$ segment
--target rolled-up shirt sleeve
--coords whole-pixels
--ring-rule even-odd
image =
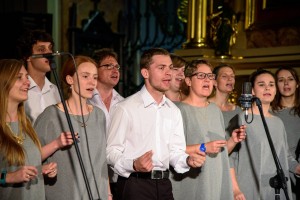
[[[128,159],[123,155],[125,150],[126,144],[126,133],[128,132],[130,124],[129,121],[130,119],[126,112],[121,106],[117,106],[112,115],[111,122],[111,123],[108,129],[108,135],[106,153],[107,151],[107,160],[108,164],[112,166],[114,171],[118,174],[125,177],[128,177],[133,170],[133,159]]]
[[[186,143],[184,135],[183,125],[181,113],[179,109],[176,109],[174,114],[173,135],[171,136],[170,143],[170,165],[174,167],[174,170],[178,173],[184,173],[190,170],[186,160],[188,156],[189,155],[185,153],[186,149]]]

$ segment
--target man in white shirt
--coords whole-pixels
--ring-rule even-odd
[[[170,88],[172,62],[168,51],[160,48],[153,48],[144,52],[140,60],[141,73],[146,83],[141,90],[118,104],[114,110],[108,132],[107,157],[108,162],[119,175],[117,184],[118,190],[118,195],[117,199],[131,200],[140,199],[169,199],[173,199],[172,188],[169,178],[169,164],[179,173],[183,173],[188,171],[190,167],[201,167],[205,160],[205,154],[197,149],[190,157],[185,153],[186,145],[183,130],[182,118],[180,111],[164,94]]]
[[[106,128],[108,128],[110,121],[110,115],[116,104],[124,99],[114,88],[118,84],[120,77],[120,66],[118,63],[118,57],[116,53],[111,49],[104,48],[94,52],[93,58],[98,65],[98,77],[96,90],[94,92],[93,97],[88,101],[92,104],[102,109],[106,116]]]
[[[31,56],[34,54],[44,54],[53,52],[53,47],[54,43],[51,35],[41,30],[34,30],[26,33],[23,36],[19,41],[18,48],[21,57],[24,61],[27,70],[29,75],[30,87],[28,93],[28,99],[25,103],[25,111],[30,120],[34,123],[39,114],[43,112],[45,108],[56,103],[60,102],[60,98],[57,87],[48,80],[46,76],[47,72],[51,71],[49,60],[46,58],[32,58]]]
[[[120,77],[120,66],[118,63],[118,57],[116,53],[111,49],[103,48],[94,52],[93,58],[98,65],[98,73],[97,86],[94,92],[93,97],[88,101],[92,104],[102,109],[105,114],[106,118],[106,131],[110,123],[111,114],[116,104],[124,99],[114,88],[118,84]],[[110,182],[110,186],[112,194],[116,196],[116,191],[117,173],[116,175],[109,166],[108,170]]]

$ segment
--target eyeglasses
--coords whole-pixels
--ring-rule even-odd
[[[119,64],[113,65],[115,64],[106,64],[98,66],[100,67],[104,67],[108,70],[116,69],[119,70],[120,69],[120,65]]]
[[[195,73],[191,75],[191,77],[194,76],[196,76],[198,80],[199,79],[205,79],[207,77],[209,78],[207,79],[214,80],[216,75],[212,73],[208,73],[198,72],[199,73]]]

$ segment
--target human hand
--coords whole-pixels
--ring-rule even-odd
[[[243,193],[239,190],[238,191],[234,191],[234,200],[246,200],[246,199]]]
[[[60,149],[67,146],[72,145],[74,143],[71,132],[63,132],[58,136],[60,137],[57,137],[56,141],[59,148]],[[79,137],[78,133],[75,133],[75,138],[78,139]]]
[[[206,155],[205,152],[200,151],[200,145],[198,144],[194,145],[189,145],[189,148],[193,151],[189,151],[189,157],[187,159],[187,164],[191,167],[195,168],[200,167],[203,165],[206,159]]]
[[[23,166],[17,170],[16,171],[7,173],[6,178],[6,183],[17,183],[28,182],[32,179],[35,179],[37,177],[38,173],[38,171],[36,167],[32,166]]]
[[[135,171],[140,172],[148,172],[152,170],[153,169],[152,158],[153,154],[152,150],[151,150],[147,152],[133,161],[133,167]]]
[[[227,142],[226,140],[217,140],[213,141],[205,143],[206,149],[206,153],[219,153],[224,146],[226,146]]]
[[[230,138],[234,143],[238,143],[246,139],[246,125],[241,125],[240,128],[233,130],[232,134]]]
[[[45,164],[42,166],[42,173],[43,175],[47,175],[50,178],[52,178],[56,176],[57,174],[57,163],[53,162],[49,162],[51,163]]]

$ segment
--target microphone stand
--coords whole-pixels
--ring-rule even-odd
[[[74,129],[72,125],[69,113],[65,102],[63,97],[63,93],[60,85],[58,80],[58,76],[56,70],[56,64],[53,58],[53,57],[49,58],[48,58],[50,65],[51,70],[53,73],[55,80],[59,93],[61,100],[65,113],[68,125],[70,129],[71,134],[73,139],[76,152],[80,165],[83,176],[87,190],[88,194],[90,200],[93,200],[93,198],[91,190],[86,172],[81,155],[76,137],[75,136]]]
[[[289,200],[290,199],[287,191],[287,179],[282,168],[278,157],[276,153],[272,139],[270,135],[268,127],[265,120],[264,116],[260,99],[256,97],[253,97],[253,99],[258,107],[262,120],[264,127],[268,140],[271,150],[275,163],[277,171],[277,175],[271,178],[270,179],[269,183],[271,187],[275,189],[275,200],[280,200],[280,189],[283,189],[284,192],[287,200]]]

